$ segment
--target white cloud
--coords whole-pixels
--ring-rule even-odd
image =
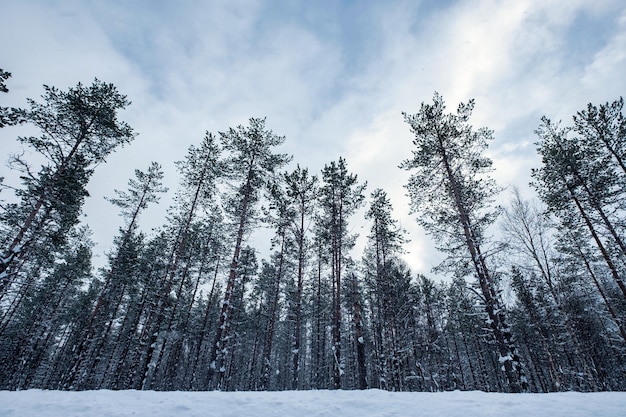
[[[97,239],[107,248],[119,220],[102,196],[112,194],[113,188],[123,189],[134,168],[144,169],[154,159],[166,167],[172,195],[178,181],[172,162],[183,158],[189,145],[200,142],[205,130],[216,132],[247,121],[248,117],[268,117],[268,127],[288,139],[282,150],[294,154],[294,161],[317,172],[326,163],[345,155],[349,169],[370,183],[368,193],[378,186],[387,190],[394,204],[396,216],[410,232],[408,261],[415,270],[427,274],[439,256],[408,213],[408,203],[403,187],[408,175],[396,166],[411,153],[411,135],[400,112],[417,112],[421,101],[430,101],[435,90],[441,92],[452,111],[460,101],[477,98],[473,125],[494,128],[496,139],[490,151],[497,168],[496,176],[505,186],[514,183],[523,187],[529,181],[529,169],[536,163],[533,132],[541,114],[566,119],[588,101],[609,101],[624,93],[626,83],[623,73],[626,50],[626,7],[618,0],[531,1],[508,2],[491,0],[458,2],[432,10],[430,2],[394,1],[380,5],[364,3],[368,11],[359,16],[335,16],[327,11],[317,13],[314,6],[277,7],[270,2],[241,0],[234,2],[180,2],[156,6],[151,2],[99,2],[87,4],[77,1],[42,2],[30,1],[13,2],[3,5],[4,20],[0,35],[5,40],[1,66],[15,75],[9,82],[10,94],[0,97],[3,104],[23,104],[23,97],[38,97],[43,83],[65,88],[79,81],[89,83],[94,76],[113,83],[134,102],[123,116],[140,134],[135,143],[111,156],[109,163],[98,168],[90,187],[93,197],[86,208]],[[589,60],[572,45],[571,35],[582,16],[606,30]],[[167,202],[145,214],[144,223],[150,228],[163,223]],[[0,147],[5,154],[15,148],[14,131],[2,129]],[[360,29],[355,36],[340,36],[343,31]],[[359,40],[354,45],[342,43],[344,39]],[[346,10],[334,4],[335,14]],[[276,15],[265,15],[272,5]]]
[[[367,100],[386,105],[368,123],[358,126],[350,137],[348,159],[355,162],[354,169],[390,191],[398,215],[414,237],[412,255],[407,259],[414,268],[424,273],[426,264],[435,264],[441,259],[424,240],[407,213],[407,202],[399,183],[402,177],[395,168],[399,159],[409,157],[410,134],[400,115],[401,111],[416,112],[421,101],[429,102],[435,89],[442,93],[451,112],[458,103],[475,97],[477,102],[472,123],[476,126],[487,126],[495,130],[496,138],[488,154],[494,159],[496,171],[494,175],[503,186],[516,185],[527,191],[531,168],[539,163],[535,150],[534,131],[542,114],[568,116],[598,96],[591,91],[619,87],[624,90],[623,63],[624,50],[623,19],[619,31],[597,55],[592,68],[573,68],[569,66],[571,50],[568,46],[567,35],[578,15],[588,14],[594,19],[607,20],[619,5],[614,1],[541,2],[525,1],[513,2],[481,1],[477,2],[460,2],[448,9],[439,10],[425,19],[421,12],[401,3],[380,20],[385,41],[380,56],[365,75],[362,84],[371,86]]]
[[[611,101],[618,98],[617,95],[624,95],[626,84],[624,73],[626,66],[626,9],[620,15],[618,21],[618,28],[604,48],[601,49],[595,56],[593,61],[587,66],[581,79],[581,83],[587,96],[593,96],[588,99],[594,101]]]

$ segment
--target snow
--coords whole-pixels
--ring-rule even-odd
[[[519,417],[565,416],[570,417],[597,416],[626,416],[626,392],[580,393],[571,392],[546,394],[506,394],[477,392],[413,393],[395,393],[378,390],[356,391],[213,392],[111,391],[107,390],[74,392],[28,390],[18,392],[0,391],[0,416],[43,417],[113,416],[158,417],[174,416],[181,417],[203,416],[220,417],[254,416],[259,417],[300,415],[310,417],[332,416],[351,417],[384,416],[418,416],[485,417],[496,416]]]
[[[499,363],[503,363],[507,361],[512,361],[513,359],[508,353],[505,357],[499,356],[498,361]]]

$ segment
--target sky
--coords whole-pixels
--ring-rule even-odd
[[[184,158],[189,146],[199,144],[206,130],[215,133],[246,123],[250,117],[267,117],[266,127],[287,139],[279,151],[293,154],[292,170],[297,163],[315,173],[341,156],[346,158],[349,170],[368,183],[367,196],[377,187],[386,190],[394,207],[394,215],[410,238],[404,258],[415,272],[427,274],[442,258],[415,222],[404,187],[409,174],[397,166],[411,156],[412,136],[401,112],[416,113],[422,102],[431,102],[435,90],[442,95],[450,111],[472,98],[477,101],[471,124],[494,130],[495,139],[487,150],[495,165],[494,177],[505,190],[500,199],[507,201],[510,188],[517,185],[528,198],[534,196],[529,184],[531,167],[539,167],[534,132],[542,115],[569,124],[572,115],[590,103],[599,104],[619,98],[626,92],[626,4],[621,0],[411,1],[339,0],[297,1],[293,0],[165,1],[0,0],[0,67],[14,75],[7,82],[10,93],[0,95],[0,106],[26,106],[26,98],[39,99],[44,84],[66,89],[79,83],[90,84],[95,78],[112,83],[133,102],[120,116],[139,134],[132,144],[108,157],[107,163],[98,167],[88,187],[91,197],[86,201],[84,221],[91,227],[101,263],[122,220],[113,206],[102,198],[123,189],[136,168],[145,170],[153,160],[163,164],[170,193],[160,204],[147,210],[140,221],[147,230],[165,223],[165,213],[179,181],[173,162]],[[23,151],[15,140],[23,128],[0,129],[0,173],[9,184],[14,178],[4,163],[10,154]],[[352,232],[366,236],[368,225],[355,220]],[[360,259],[364,238],[360,240],[352,256]]]
[[[568,392],[550,393],[538,395],[491,393],[476,391],[459,391],[428,393],[422,392],[390,392],[374,389],[364,391],[323,390],[268,392],[166,392],[123,390],[64,391],[42,390],[0,391],[0,417],[18,416],[25,417],[79,417],[90,416],[179,417],[208,416],[217,417],[248,416],[266,417],[298,415],[312,417],[339,415],[343,417],[393,416],[450,417],[551,417],[555,415],[573,417],[622,417],[626,406],[626,392],[604,392],[590,393]]]

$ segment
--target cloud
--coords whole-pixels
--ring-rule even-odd
[[[617,95],[623,95],[626,82],[624,80],[623,71],[626,66],[626,9],[618,17],[618,26],[605,46],[595,54],[592,62],[587,65],[581,78],[581,82],[587,96],[592,96],[591,100],[595,101],[599,100],[606,101],[610,101],[618,98]]]
[[[267,117],[268,128],[288,138],[281,151],[294,154],[294,161],[316,173],[329,161],[346,156],[349,169],[370,183],[369,192],[378,186],[388,191],[398,219],[410,232],[410,254],[405,257],[414,270],[427,274],[440,258],[409,212],[403,185],[409,175],[396,167],[411,154],[411,134],[400,113],[413,113],[438,90],[453,111],[460,100],[477,99],[472,124],[494,128],[496,138],[488,154],[495,160],[497,178],[504,186],[528,184],[530,167],[537,165],[533,131],[543,113],[554,119],[567,119],[588,102],[615,100],[626,87],[623,71],[626,51],[626,7],[618,0],[529,1],[419,2],[398,0],[387,2],[310,2],[302,3],[243,0],[228,2],[80,2],[14,1],[3,6],[4,19],[0,34],[5,41],[1,66],[15,75],[9,82],[10,94],[1,96],[2,104],[23,104],[25,97],[39,97],[43,83],[63,88],[98,77],[114,84],[134,102],[122,116],[140,134],[133,145],[110,156],[108,164],[99,167],[89,187],[92,197],[85,208],[100,249],[108,247],[120,220],[101,196],[112,195],[113,188],[123,189],[134,168],[145,169],[153,159],[164,164],[171,196],[178,183],[173,161],[183,159],[189,145],[198,143],[206,130],[216,132],[246,122],[249,117]],[[147,212],[142,221],[148,229],[164,223],[168,198]],[[15,149],[15,130],[2,129],[0,147],[5,154]],[[355,230],[366,236],[367,224],[355,222]]]
[[[442,93],[451,112],[459,102],[475,97],[477,102],[472,122],[477,127],[486,126],[495,130],[496,139],[487,154],[493,158],[496,171],[494,175],[503,186],[518,185],[529,194],[530,169],[539,163],[534,144],[536,138],[533,133],[542,114],[553,114],[568,118],[585,103],[596,99],[599,91],[624,89],[624,78],[618,75],[624,68],[624,15],[615,34],[607,34],[608,41],[596,55],[593,63],[583,62],[576,67],[577,49],[570,45],[569,37],[581,15],[585,15],[591,23],[611,28],[612,14],[624,7],[613,1],[597,2],[584,1],[539,3],[531,1],[509,2],[481,1],[471,3],[459,2],[448,7],[431,11],[409,6],[405,3],[394,3],[380,21],[379,30],[384,41],[377,59],[359,82],[369,87],[366,98],[377,110],[369,122],[356,127],[348,140],[348,158],[356,172],[365,173],[364,177],[389,191],[399,217],[415,238],[407,260],[418,272],[429,273],[425,265],[438,263],[441,259],[408,214],[407,201],[399,184],[404,182],[396,168],[398,161],[410,155],[410,134],[400,115],[401,111],[416,112],[421,101],[430,102],[434,90]]]

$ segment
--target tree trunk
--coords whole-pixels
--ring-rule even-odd
[[[568,190],[580,213],[588,229],[600,251],[610,271],[613,278],[617,284],[626,299],[626,286],[620,276],[617,269],[612,260],[608,252],[597,233],[589,217],[571,188],[568,184]]]
[[[0,264],[0,275],[8,269],[18,253],[24,256],[25,248],[19,248],[26,234],[32,226],[40,210],[48,197],[47,195],[52,191],[54,183],[65,170],[70,162],[76,154],[80,146],[87,136],[88,130],[83,122],[77,140],[67,157],[63,159],[53,175],[49,184],[44,187],[35,204],[31,210],[23,225],[7,249],[3,260]],[[0,282],[0,294],[4,291],[5,287]],[[48,210],[47,215],[50,215],[50,210]],[[44,222],[43,218],[40,222]]]
[[[280,295],[280,285],[283,273],[285,244],[285,237],[286,231],[283,229],[281,239],[281,247],[279,257],[279,265],[273,288],[272,300],[268,314],[268,318],[269,320],[265,338],[263,361],[263,370],[261,378],[261,390],[268,390],[271,367],[271,353],[273,344],[276,315],[278,308],[278,303]]]
[[[229,277],[228,278],[214,342],[211,353],[209,367],[209,380],[213,379],[215,371],[219,372],[215,386],[218,390],[221,388],[225,371],[225,352],[230,326],[230,317],[232,313],[232,293],[235,286],[237,275],[237,271],[245,227],[248,215],[248,208],[250,199],[252,195],[252,181],[254,158],[249,165],[241,206],[238,229],[235,243],[234,252],[230,267]]]
[[[612,305],[604,291],[601,286],[586,257],[579,246],[575,244],[580,257],[583,261],[587,270],[593,281],[595,286],[599,293],[609,313],[620,333],[620,334],[625,343],[626,341],[626,330],[623,325],[622,321],[614,309]]]
[[[511,332],[505,321],[505,314],[497,299],[496,292],[477,241],[464,205],[459,188],[448,160],[447,154],[441,138],[439,138],[440,152],[447,176],[455,206],[459,215],[459,219],[463,229],[465,240],[479,283],[485,304],[485,308],[496,343],[499,354],[499,360],[503,366],[511,392],[521,392],[526,388],[522,377],[523,373],[520,361],[513,342]]]
[[[303,284],[304,276],[304,265],[305,261],[304,257],[305,253],[304,248],[304,223],[305,217],[304,206],[301,210],[300,224],[298,232],[298,265],[297,286],[296,303],[293,352],[292,363],[292,389],[296,390],[300,389],[300,383],[299,379],[300,375],[300,349],[301,333],[302,311]]]
[[[362,316],[361,306],[358,295],[358,288],[356,275],[353,272],[352,276],[353,284],[353,298],[354,296],[353,307],[354,313],[353,318],[354,322],[357,352],[357,370],[358,386],[360,390],[368,389],[365,356],[365,342],[364,338],[361,318]]]

